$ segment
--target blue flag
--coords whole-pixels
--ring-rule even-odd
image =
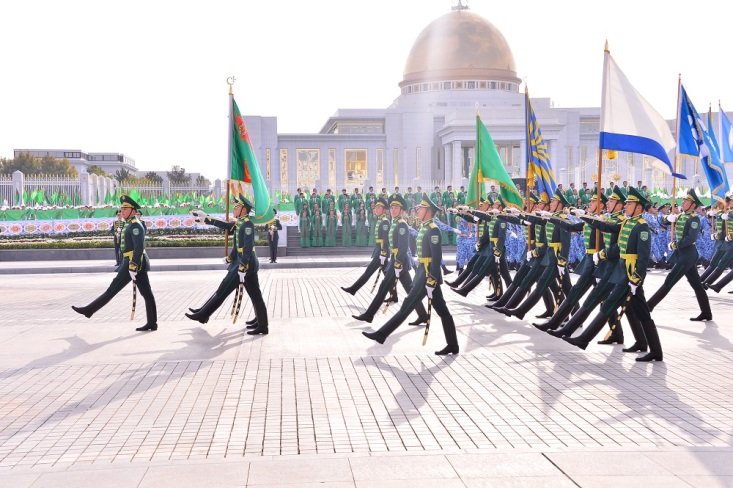
[[[726,163],[733,162],[733,126],[730,120],[719,104],[719,125],[720,149],[721,149],[720,153],[722,162]]]
[[[548,202],[555,193],[557,185],[547,150],[547,146],[543,139],[536,117],[532,109],[528,95],[525,93],[525,99],[528,151],[527,184],[528,190],[536,186],[538,195],[545,195]]]
[[[680,101],[679,126],[678,140],[680,153],[700,158],[701,165],[706,175],[712,198],[719,199],[724,199],[729,187],[724,166],[721,162],[717,143],[706,129],[700,116],[687,95],[685,89],[681,86]]]

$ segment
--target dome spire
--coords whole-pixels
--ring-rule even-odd
[[[468,4],[464,4],[464,0],[457,0],[457,4],[450,8],[454,11],[458,11],[465,10],[469,9]]]

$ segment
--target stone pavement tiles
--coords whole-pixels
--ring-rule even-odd
[[[358,267],[317,271],[271,270],[261,273],[261,284],[271,317],[269,336],[244,336],[243,321],[251,316],[251,306],[245,302],[239,324],[232,325],[229,299],[205,327],[182,316],[187,307],[202,303],[216,287],[223,273],[210,271],[153,273],[151,279],[160,314],[157,333],[134,332],[145,316],[140,307],[137,321],[129,322],[130,290],[125,290],[92,320],[73,313],[70,304],[85,304],[106,287],[112,275],[47,275],[4,277],[0,319],[0,476],[18,486],[73,485],[111,474],[121,486],[164,486],[169,471],[189,480],[209,479],[213,464],[235,486],[328,481],[353,486],[406,486],[400,472],[414,470],[413,479],[449,479],[463,486],[494,486],[504,483],[551,486],[606,486],[610,478],[627,486],[652,476],[665,486],[724,486],[729,482],[733,420],[731,388],[733,296],[711,295],[716,322],[701,324],[686,320],[697,313],[694,297],[681,282],[653,314],[660,327],[666,362],[641,365],[615,347],[593,345],[584,353],[531,327],[526,321],[505,318],[482,308],[484,289],[477,289],[467,300],[445,291],[458,326],[462,354],[444,359],[431,354],[444,344],[439,318],[435,316],[427,347],[421,347],[422,328],[403,326],[382,346],[369,341],[359,334],[369,326],[349,317],[367,307],[371,282],[354,297],[339,291],[362,271]],[[655,290],[664,277],[653,272],[646,289]],[[377,327],[396,310],[394,306],[374,319]],[[310,468],[314,461],[334,464],[334,469]]]

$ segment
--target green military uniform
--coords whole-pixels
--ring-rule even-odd
[[[312,231],[312,247],[322,247],[324,243],[324,230],[323,215],[319,209],[315,212],[314,212],[310,220],[311,227]]]
[[[384,268],[384,278],[377,292],[366,311],[359,316],[353,315],[354,319],[371,322],[385,299],[388,293],[392,292],[396,300],[396,285],[398,278],[408,295],[412,288],[412,282],[409,272],[411,266],[409,254],[409,230],[408,225],[402,214],[407,205],[403,197],[395,194],[390,197],[390,206],[399,206],[401,210],[401,215],[393,220],[388,235],[390,254],[389,259]],[[427,313],[420,301],[414,306],[419,318],[410,325],[416,325],[427,322]]]
[[[368,235],[369,229],[367,220],[367,216],[365,210],[362,214],[361,210],[357,215],[356,220],[356,234],[355,245],[358,247],[363,247],[368,245]]]
[[[390,227],[389,219],[386,215],[382,215],[379,219],[375,227],[375,246],[372,253],[370,261],[365,270],[355,283],[348,287],[341,287],[341,289],[352,295],[356,293],[378,269],[386,263],[388,252],[388,235]],[[379,198],[374,206],[380,206],[385,209],[389,206],[387,202],[384,198]]]
[[[304,204],[300,211],[299,218],[300,248],[307,248],[311,246],[312,242],[312,226],[310,216],[311,213],[308,208],[308,204]]]
[[[344,210],[341,215],[342,229],[342,246],[347,247],[351,247],[353,244],[353,214],[349,206],[345,204]]]
[[[427,209],[426,218],[423,222],[418,233],[417,241],[418,269],[411,291],[405,299],[399,311],[376,332],[362,332],[367,337],[381,343],[405,320],[420,301],[427,295],[432,306],[441,319],[447,346],[440,351],[436,351],[436,355],[457,354],[459,349],[454,321],[447,307],[440,287],[442,283],[441,266],[442,254],[441,237],[440,232],[436,224],[432,222],[432,217],[438,209],[437,204],[424,197],[419,206]]]
[[[228,266],[227,274],[214,294],[200,309],[193,309],[186,316],[201,323],[207,323],[210,317],[223,303],[230,294],[241,284],[249,296],[255,313],[255,319],[248,328],[253,329],[248,331],[248,335],[268,334],[268,320],[266,307],[259,286],[258,276],[259,264],[254,247],[256,235],[254,224],[247,215],[254,207],[244,196],[240,195],[236,198],[236,205],[244,209],[242,215],[234,222],[226,222],[208,217],[203,218],[205,223],[230,232],[234,237],[231,251],[227,258]]]
[[[130,281],[134,281],[145,301],[147,321],[145,325],[136,329],[137,331],[157,330],[157,309],[155,300],[148,277],[149,265],[149,260],[145,251],[145,227],[133,212],[126,221],[121,246],[123,260],[117,270],[117,274],[105,292],[91,303],[84,307],[71,306],[73,310],[89,318],[104,306],[126,286]],[[137,211],[140,207],[130,196],[124,195],[120,199],[122,208],[131,208]]]
[[[338,217],[335,212],[331,213],[330,211],[326,218],[326,229],[324,239],[324,247],[332,247],[336,246],[336,238],[338,223]]]
[[[609,296],[603,303],[597,316],[584,332],[576,338],[564,338],[570,343],[584,349],[600,330],[611,315],[619,306],[625,306],[636,342],[633,346],[624,350],[624,352],[644,352],[649,346],[650,354],[636,358],[636,361],[651,361],[663,359],[661,346],[655,324],[651,317],[644,295],[643,284],[651,251],[651,231],[645,220],[639,214],[625,219],[622,224],[617,243],[620,258],[609,279],[614,286]],[[626,199],[637,203],[636,212],[649,202],[635,188],[629,188]]]

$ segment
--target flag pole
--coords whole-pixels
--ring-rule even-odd
[[[598,154],[596,186],[596,190],[597,206],[602,204],[601,190],[602,178],[602,168],[603,148],[601,148],[599,143]],[[608,42],[606,39],[604,47],[604,72],[603,87],[605,90],[606,76],[606,72],[608,61],[606,58],[611,54],[608,46]],[[597,227],[596,231],[595,248],[596,252],[600,252],[601,242],[601,232]],[[605,92],[603,97],[602,104],[605,100]]]
[[[531,147],[530,142],[531,138],[529,126],[529,110],[530,104],[528,92],[528,86],[525,82],[525,134],[526,140],[525,144],[526,148],[526,161],[525,194],[525,211],[530,212],[530,200],[529,196],[530,192],[530,175]],[[534,225],[529,225],[527,233],[527,249],[532,250],[535,239],[534,230]]]
[[[676,112],[675,151],[673,169],[673,173],[678,173],[677,172],[679,149],[680,116],[680,112],[681,106],[680,107],[681,95],[681,72],[678,76],[678,95],[677,99]],[[676,177],[672,174],[672,189],[671,212],[676,208]],[[675,238],[675,227],[673,223],[672,233],[670,231],[670,242],[673,242]]]
[[[226,193],[226,198],[225,209],[226,214],[225,221],[229,223],[230,201],[230,182],[232,167],[232,145],[233,103],[233,86],[236,80],[234,76],[227,77],[227,83],[229,87],[228,127],[228,131],[227,166]],[[228,256],[229,233],[228,228],[225,232],[225,252],[224,257]]]
[[[479,165],[478,159],[480,152],[480,139],[478,122],[480,119],[479,107],[477,102],[475,106],[476,112],[476,141],[474,157],[474,165]],[[475,208],[478,208],[481,198],[481,191],[482,183],[479,182],[480,178],[478,176],[479,167],[477,166],[477,171],[475,181],[471,183],[474,184],[476,189],[475,196],[476,200],[475,204]]]

